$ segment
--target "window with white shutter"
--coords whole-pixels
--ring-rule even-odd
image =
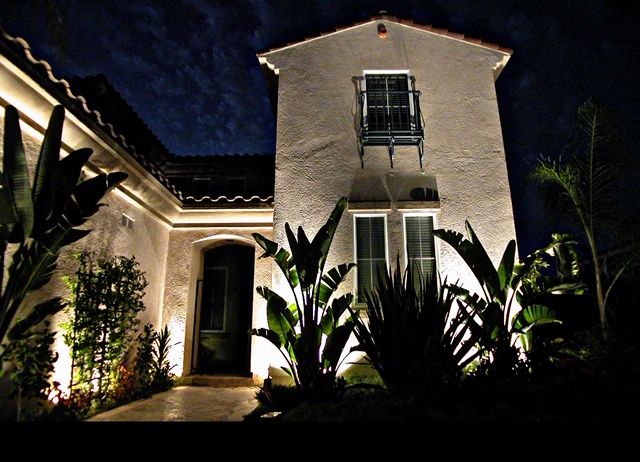
[[[366,304],[365,291],[371,292],[377,284],[378,270],[380,270],[383,275],[387,267],[387,249],[386,226],[386,215],[354,215],[355,223],[355,255],[357,280],[356,285],[356,304]]]
[[[422,277],[434,275],[436,271],[436,256],[435,241],[433,232],[434,228],[434,216],[429,214],[404,214],[404,224],[406,251],[406,260],[412,268],[414,272],[414,284],[418,284],[418,278],[421,274]]]

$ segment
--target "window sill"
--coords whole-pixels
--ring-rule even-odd
[[[348,211],[353,212],[392,212],[391,201],[383,201],[355,202],[349,201],[348,207]]]
[[[397,207],[398,211],[416,211],[416,210],[432,212],[439,212],[441,208],[440,205],[440,201],[397,201]]]

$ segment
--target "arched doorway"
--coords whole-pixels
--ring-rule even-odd
[[[255,251],[253,247],[235,244],[213,247],[204,253],[202,279],[198,280],[196,301],[193,370],[198,374],[221,374],[250,375],[250,337],[249,333],[253,300],[253,290]]]

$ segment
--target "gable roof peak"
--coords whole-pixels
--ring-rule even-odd
[[[349,25],[338,27],[331,31],[322,32],[314,36],[304,38],[304,39],[273,48],[266,49],[258,52],[256,56],[260,57],[272,52],[300,44],[328,35],[349,29],[378,21],[385,21],[399,24],[423,30],[432,33],[463,41],[479,46],[492,49],[506,54],[510,56],[514,51],[510,48],[501,46],[495,43],[485,41],[479,38],[469,37],[462,33],[453,32],[448,29],[434,27],[433,25],[419,23],[412,19],[400,18],[395,15],[390,14],[385,10],[380,10],[377,15],[372,15],[366,20],[355,22]]]

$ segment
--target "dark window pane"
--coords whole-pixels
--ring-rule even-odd
[[[227,272],[226,268],[205,268],[204,272],[202,300],[202,310],[200,326],[201,330],[224,330],[224,319],[226,304]]]
[[[368,125],[368,130],[410,130],[410,100],[408,79],[406,74],[374,74],[366,76],[367,105]]]

